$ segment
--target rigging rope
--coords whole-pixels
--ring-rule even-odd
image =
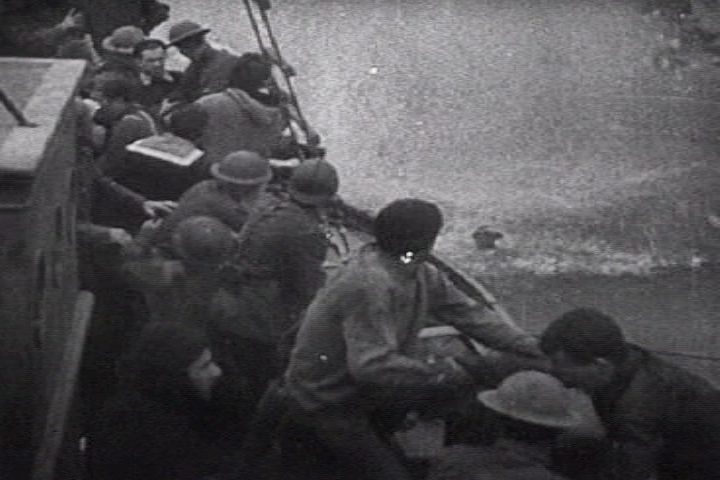
[[[303,114],[292,82],[291,77],[283,66],[287,65],[286,64],[282,56],[279,45],[273,31],[266,9],[260,8],[260,13],[262,21],[265,27],[268,38],[280,64],[280,70],[283,76],[287,86],[291,101],[297,112],[303,128],[306,128],[307,123]]]
[[[307,124],[303,114],[294,88],[292,83],[291,76],[287,70],[287,66],[281,54],[278,42],[273,32],[269,17],[267,11],[271,8],[269,0],[243,0],[252,28],[262,54],[271,55],[266,45],[252,5],[253,2],[257,5],[264,28],[275,56],[276,65],[280,71],[287,86],[290,101],[297,112],[300,122],[302,123],[301,127],[307,135]],[[680,352],[675,352],[651,349],[651,352],[659,355],[679,357],[696,360],[720,362],[720,358],[692,353]],[[297,140],[296,132],[291,128],[291,132],[293,140]],[[275,78],[272,77],[276,87],[277,85]]]
[[[270,41],[271,50],[266,46],[251,0],[243,0],[244,5],[261,53],[270,58],[280,71],[287,88],[287,92],[291,106],[295,111],[297,115],[298,125],[305,135],[306,139],[310,138],[309,126],[303,114],[294,88],[291,79],[291,74],[288,70],[288,66],[282,57],[277,40],[274,35],[267,12],[270,8],[270,2],[267,0],[253,0],[258,6],[265,33]],[[289,123],[291,139],[296,145],[299,144],[298,135],[294,128],[292,120]],[[272,76],[273,87],[280,91],[282,91],[274,75]],[[301,161],[305,160],[302,149],[299,148],[297,153]]]
[[[705,355],[689,353],[685,352],[675,352],[660,350],[649,350],[653,353],[660,355],[680,357],[695,360],[707,361],[720,362],[720,358]]]

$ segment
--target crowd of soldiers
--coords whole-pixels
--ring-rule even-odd
[[[703,480],[720,479],[720,393],[706,381],[627,341],[617,321],[595,310],[580,307],[559,317],[538,337],[502,320],[427,261],[443,225],[442,211],[432,203],[418,199],[399,199],[382,208],[372,223],[372,239],[330,261],[334,238],[342,225],[339,175],[318,145],[319,138],[272,80],[273,68],[290,69],[272,52],[233,54],[207,42],[209,29],[189,20],[172,24],[168,43],[147,34],[169,16],[167,5],[143,0],[140,12],[132,12],[136,2],[116,2],[101,29],[89,10],[71,11],[57,26],[30,34],[24,41],[59,55],[85,58],[91,65],[76,102],[80,169],[85,179],[78,226],[82,286],[96,294],[96,306],[80,383],[86,411],[87,452],[91,477],[98,480],[288,478],[479,480],[492,479]],[[439,418],[447,425],[443,448],[420,460],[409,458],[397,435]],[[422,338],[430,325],[450,325],[463,335],[441,348]],[[191,62],[183,73],[165,69],[168,48],[175,48]],[[468,346],[468,338],[492,349],[493,355],[482,355]],[[305,132],[305,144],[290,132],[293,126]]]

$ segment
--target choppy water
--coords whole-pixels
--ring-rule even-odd
[[[286,57],[300,71],[296,84],[309,117],[326,140],[330,159],[341,168],[344,195],[358,205],[375,208],[400,196],[421,196],[441,203],[447,217],[447,227],[437,248],[475,273],[530,272],[542,274],[562,272],[645,273],[662,266],[695,264],[704,261],[708,233],[702,218],[717,196],[720,110],[714,101],[718,73],[708,68],[680,76],[657,71],[651,57],[663,46],[661,26],[641,17],[632,2],[604,0],[483,0],[364,0],[274,0],[271,16]],[[254,42],[240,2],[213,0],[201,3],[187,0],[172,3],[174,18],[192,18],[214,26],[214,38],[239,50],[249,50]],[[490,254],[477,252],[469,235],[478,225],[492,224],[507,233],[506,249]]]

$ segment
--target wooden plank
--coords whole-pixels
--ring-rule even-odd
[[[53,475],[58,456],[64,437],[67,418],[75,391],[86,337],[90,322],[94,301],[94,295],[87,291],[80,291],[76,301],[72,327],[66,340],[61,362],[59,366],[53,387],[51,403],[47,414],[42,443],[35,458],[32,480],[53,480]]]

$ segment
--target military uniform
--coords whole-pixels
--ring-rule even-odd
[[[261,395],[267,382],[279,372],[277,367],[262,370],[258,369],[277,364],[276,349],[326,279],[322,266],[327,252],[328,244],[317,209],[285,199],[279,199],[276,203],[252,215],[241,233],[238,258],[225,269],[224,287],[216,297],[214,304],[216,314],[212,315],[217,335],[226,346],[219,349],[224,352],[226,372],[248,380],[256,398]]]

